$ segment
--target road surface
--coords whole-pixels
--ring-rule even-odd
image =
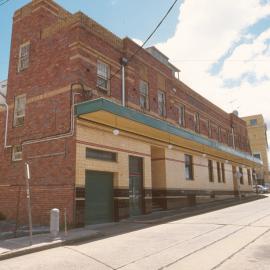
[[[0,262],[0,270],[48,270],[68,270],[73,269],[84,270],[133,269],[145,269],[208,270],[212,269],[225,270],[270,270],[270,197],[212,212],[174,221],[160,225],[143,228],[143,224],[127,223],[122,226],[129,226],[136,230],[90,242],[56,248],[7,260]],[[104,232],[110,234],[110,230],[116,232],[117,226],[111,229],[105,228]]]

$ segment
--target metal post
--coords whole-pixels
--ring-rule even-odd
[[[30,187],[29,180],[31,179],[30,172],[29,164],[26,161],[25,166],[25,171],[26,185],[27,203],[28,214],[29,224],[29,242],[31,246],[32,244],[32,221],[31,206],[31,202]]]
[[[126,100],[125,93],[126,95],[125,90],[125,67],[123,63],[122,65],[122,106],[125,106],[125,98]]]
[[[67,212],[65,207],[64,212],[64,216],[65,230],[65,236],[67,236]]]

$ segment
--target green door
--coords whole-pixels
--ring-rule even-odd
[[[106,172],[90,171],[86,171],[85,192],[85,224],[95,224],[111,222],[113,221],[113,174]]]
[[[142,214],[142,202],[143,198],[142,197],[143,177],[143,159],[139,157],[130,156],[129,159],[129,194],[130,216],[133,216]]]

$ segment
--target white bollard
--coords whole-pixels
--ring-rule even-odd
[[[59,230],[59,223],[60,213],[59,209],[55,208],[53,209],[51,209],[50,214],[50,232],[54,238],[58,236]]]

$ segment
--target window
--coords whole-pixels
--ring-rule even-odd
[[[15,145],[14,147],[13,145],[12,154],[12,161],[18,161],[22,160],[22,146],[20,145]]]
[[[221,135],[221,127],[218,127],[218,141],[221,141],[222,140]]]
[[[15,97],[14,115],[14,118],[13,123],[14,127],[20,126],[24,125],[25,115],[26,99],[26,95],[23,95]]]
[[[179,118],[178,122],[179,120],[179,125],[183,127],[185,126],[185,107],[184,105],[180,105],[179,108]]]
[[[251,181],[252,183],[251,178],[251,170],[249,169],[247,169],[248,183],[248,185],[251,185]]]
[[[209,119],[207,122],[208,136],[210,139],[212,137],[212,133],[211,122]]]
[[[257,119],[251,119],[250,121],[250,125],[253,126],[257,125]]]
[[[158,114],[161,116],[165,116],[166,114],[165,99],[165,94],[164,92],[159,90],[158,93]]]
[[[260,153],[256,153],[252,155],[254,156],[253,157],[260,159],[261,159],[261,154]]]
[[[243,171],[242,167],[239,167],[240,178],[239,178],[240,180],[240,184],[244,184]]]
[[[220,162],[217,162],[217,175],[218,181],[220,184],[221,180],[221,175]]]
[[[187,180],[193,180],[193,165],[192,156],[190,155],[185,154],[185,176]]]
[[[144,81],[141,80],[140,83],[139,87],[140,95],[140,107],[143,109],[149,110],[147,109],[149,109],[149,105],[148,90],[148,83]]]
[[[195,130],[195,132],[200,132],[200,117],[198,112],[196,112],[194,116]]]
[[[30,47],[30,43],[29,42],[24,44],[23,44],[20,46],[19,57],[18,70],[19,72],[27,68],[28,68],[29,64]]]
[[[208,165],[209,179],[210,182],[214,182],[213,166],[213,161],[212,160],[208,160]]]
[[[108,91],[110,89],[110,85],[109,78],[110,74],[109,65],[106,64],[100,61],[98,61],[97,64],[97,86],[102,89]]]
[[[225,167],[224,163],[221,163],[221,169],[222,175],[221,173],[222,177],[222,182],[225,183],[226,182],[225,175]]]
[[[117,160],[117,154],[114,152],[110,152],[101,150],[86,148],[86,158],[96,159],[98,160],[109,161],[116,162]]]

